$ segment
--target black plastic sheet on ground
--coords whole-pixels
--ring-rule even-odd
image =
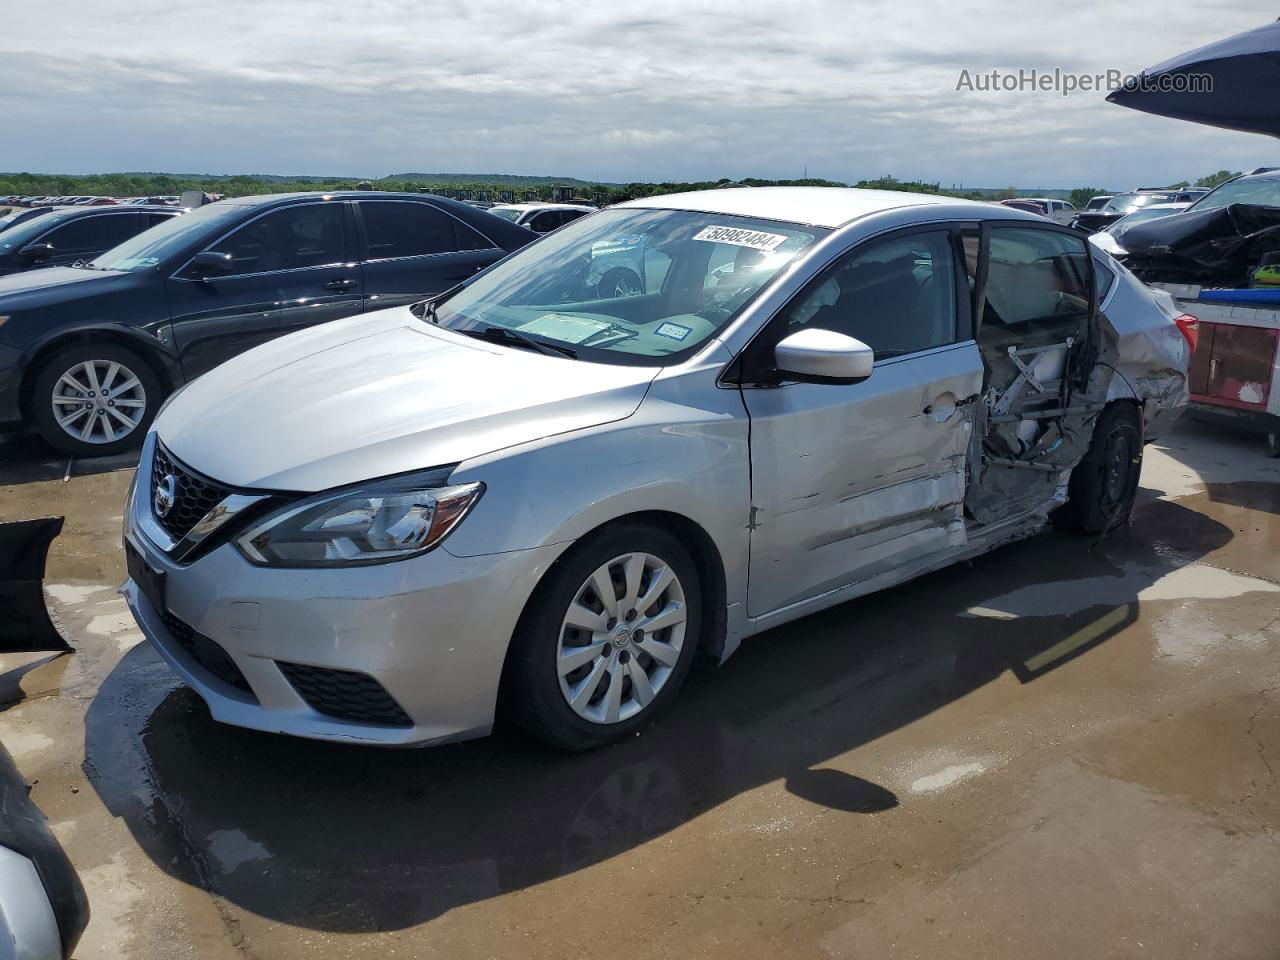
[[[50,618],[44,599],[43,581],[49,546],[63,529],[64,517],[52,517],[23,521],[0,523],[0,652],[69,651],[70,647]]]

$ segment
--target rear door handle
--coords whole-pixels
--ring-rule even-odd
[[[356,286],[357,281],[349,278],[340,278],[328,282],[323,285],[325,289],[337,291],[346,291],[351,289]]]

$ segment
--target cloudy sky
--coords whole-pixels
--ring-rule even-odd
[[[372,176],[403,172],[492,172],[570,176],[611,181],[816,175],[846,181],[883,175],[977,186],[1133,186],[1280,162],[1280,146],[1261,136],[1233,134],[1107,105],[1099,93],[957,92],[960,70],[1136,71],[1185,50],[1276,18],[1275,4],[1240,0],[1210,7],[1132,0],[1121,3],[785,0],[504,3],[474,0],[444,4],[419,0],[61,0],[49,3],[0,0],[6,37],[0,45],[0,170],[74,173],[120,171],[297,173]]]

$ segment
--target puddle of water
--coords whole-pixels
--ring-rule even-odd
[[[270,858],[270,853],[262,844],[249,838],[243,831],[236,829],[226,829],[213,832],[207,838],[208,852],[224,873],[231,873],[244,864]]]

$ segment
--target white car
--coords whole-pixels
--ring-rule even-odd
[[[526,227],[538,233],[548,233],[566,224],[596,211],[595,207],[577,204],[569,204],[529,202],[525,203],[503,204],[488,207],[487,212]]]
[[[552,744],[579,750],[632,734],[673,700],[696,654],[723,661],[747,636],[973,556],[1041,529],[1048,518],[1098,534],[1126,521],[1137,487],[1143,443],[1167,429],[1187,401],[1189,322],[1078,233],[1014,209],[942,197],[850,189],[756,187],[647,198],[605,209],[523,248],[444,296],[310,328],[251,350],[186,385],[154,420],[125,510],[126,598],[143,632],[224,723],[309,737],[384,745],[437,743],[487,734],[500,709]],[[601,297],[592,263],[615,256],[643,260],[645,292]]]

